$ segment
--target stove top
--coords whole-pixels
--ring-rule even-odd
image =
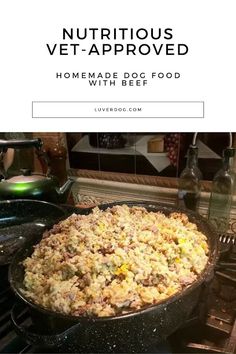
[[[159,344],[156,347],[148,348],[147,352],[152,353],[217,353],[232,354],[236,353],[236,245],[227,239],[226,243],[221,243],[221,255],[217,263],[215,275],[210,287],[205,289],[197,306],[185,326],[172,335],[165,343]],[[1,266],[0,272],[0,353],[55,353],[52,348],[42,348],[31,346],[15,333],[11,320],[11,310],[16,300],[8,284],[7,275],[8,270],[7,266]],[[21,312],[20,319],[21,324],[30,325],[30,319],[26,310]]]
[[[221,244],[221,255],[217,263],[215,275],[210,287],[204,299],[204,294],[196,310],[195,316],[190,319],[190,323],[183,329],[178,331],[169,339],[172,344],[174,351],[178,353],[181,349],[185,353],[218,353],[231,354],[236,353],[236,246],[233,241],[232,243]]]

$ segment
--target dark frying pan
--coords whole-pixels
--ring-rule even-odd
[[[36,238],[38,236],[40,237],[44,231],[62,218],[65,218],[67,214],[66,210],[60,206],[50,203],[42,201],[18,199],[19,200],[6,200],[0,201],[0,265],[5,265],[9,263],[18,249],[19,249],[32,237]]]
[[[144,352],[151,346],[166,339],[170,335],[183,325],[197,303],[202,292],[207,283],[212,279],[217,253],[217,239],[215,234],[211,227],[205,219],[196,213],[188,211],[184,211],[192,222],[196,223],[199,229],[207,236],[209,248],[209,260],[207,265],[204,270],[195,282],[182,291],[155,305],[150,306],[134,312],[117,316],[97,318],[95,317],[80,317],[70,316],[46,310],[26,299],[22,293],[24,272],[21,262],[32,253],[33,246],[38,240],[33,241],[29,243],[22,249],[18,253],[10,266],[9,277],[12,288],[17,295],[27,306],[31,316],[34,327],[34,331],[30,331],[29,329],[18,324],[18,316],[22,310],[21,306],[16,306],[12,312],[12,318],[16,331],[28,341],[28,343],[49,346],[55,346],[58,351],[73,352]],[[167,215],[175,211],[180,211],[180,209],[153,203],[125,202],[101,205],[100,209],[104,210],[108,207],[119,204],[126,204],[130,206],[143,206],[149,211],[161,211]],[[83,215],[91,212],[92,208],[82,211]]]

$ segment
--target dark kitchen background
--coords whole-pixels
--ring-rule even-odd
[[[139,175],[169,177],[178,178],[185,165],[186,161],[186,152],[193,139],[193,133],[0,133],[0,139],[20,139],[37,137],[41,137],[44,143],[44,148],[48,153],[51,160],[53,172],[61,177],[62,181],[66,178],[65,173],[65,161],[68,157],[67,167],[73,170],[97,172],[101,172],[122,173],[136,176]],[[198,163],[203,175],[203,180],[212,180],[214,175],[221,166],[221,158],[223,149],[229,145],[229,133],[199,133],[197,136],[197,143],[199,147],[199,158]],[[35,157],[32,149],[23,149],[19,150],[15,150],[14,160],[9,170],[9,174],[17,174],[20,168],[29,168],[33,170],[44,170],[43,165],[39,163]]]
[[[135,174],[155,176],[178,177],[185,165],[186,159],[186,152],[193,139],[193,133],[129,133],[121,134],[117,133],[113,134],[107,133],[85,133],[81,134],[77,133],[67,133],[67,139],[69,155],[70,167],[76,169],[80,169]],[[203,174],[203,178],[207,180],[211,180],[216,172],[221,166],[221,158],[223,149],[229,145],[229,133],[199,133],[197,137],[199,148],[199,166]]]

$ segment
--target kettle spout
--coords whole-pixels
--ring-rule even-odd
[[[58,196],[61,203],[65,203],[69,194],[70,191],[73,183],[75,182],[72,178],[68,178],[68,179],[64,184],[64,185],[59,188],[56,189],[57,191]]]

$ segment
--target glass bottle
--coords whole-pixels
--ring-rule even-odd
[[[202,178],[202,174],[198,167],[198,147],[195,145],[190,145],[189,149],[188,149],[186,166],[180,175],[179,179],[179,183],[177,203],[178,207],[182,207],[190,209],[196,211],[197,209],[200,196],[200,192],[201,188],[200,182]]]
[[[218,171],[214,177],[212,185],[212,189],[209,203],[208,218],[211,222],[216,228],[219,233],[227,232],[229,227],[230,213],[234,188],[235,173],[233,169],[235,150],[234,148],[226,148],[223,152],[222,164],[222,168]]]

